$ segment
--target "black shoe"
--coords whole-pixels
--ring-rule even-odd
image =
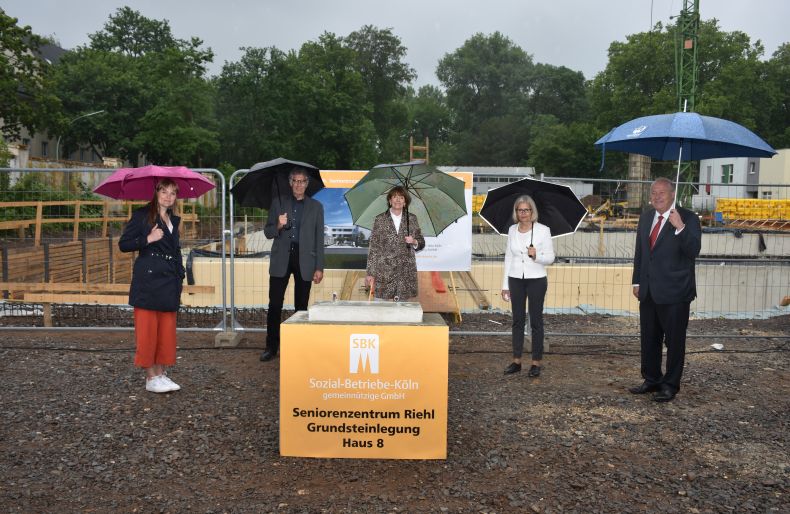
[[[674,399],[676,393],[668,386],[662,386],[658,392],[653,396],[653,400],[657,402],[668,402]]]
[[[539,377],[541,373],[542,367],[536,365],[532,365],[529,370],[528,375],[530,377]]]
[[[276,355],[276,351],[272,351],[267,349],[261,353],[260,357],[260,361],[265,362],[272,360]]]
[[[646,394],[646,393],[659,391],[659,385],[655,384],[649,384],[646,382],[644,382],[638,386],[636,386],[629,388],[629,392],[633,394]]]
[[[509,374],[513,374],[521,371],[521,364],[513,362],[503,371],[505,375]]]

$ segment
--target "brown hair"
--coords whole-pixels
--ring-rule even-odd
[[[156,184],[154,193],[151,202],[149,203],[148,218],[149,225],[153,227],[159,214],[158,192],[165,188],[171,187],[175,190],[176,196],[178,193],[178,186],[176,182],[169,178],[164,178]],[[172,214],[173,210],[168,209]]]
[[[405,199],[405,207],[408,208],[410,204],[411,200],[410,196],[406,189],[401,186],[396,186],[389,190],[387,195],[387,199],[388,205],[392,198],[397,195],[403,196]]]

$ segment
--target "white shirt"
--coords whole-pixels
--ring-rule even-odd
[[[503,283],[502,290],[509,290],[508,277],[523,278],[538,278],[548,276],[545,267],[553,263],[555,256],[550,231],[548,227],[539,223],[534,223],[532,230],[525,233],[518,232],[518,224],[512,225],[509,229],[504,264]],[[537,251],[535,260],[531,259],[527,253],[530,241]]]
[[[390,214],[393,221],[395,227],[396,233],[399,233],[399,229],[402,217],[402,213],[399,215],[394,214],[392,210],[390,208]]]

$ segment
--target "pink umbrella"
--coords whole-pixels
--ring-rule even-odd
[[[114,199],[137,200],[150,200],[154,194],[156,185],[162,178],[171,178],[178,186],[178,198],[197,198],[215,187],[214,183],[206,177],[183,166],[167,167],[149,165],[141,168],[119,168],[93,190],[94,192]]]

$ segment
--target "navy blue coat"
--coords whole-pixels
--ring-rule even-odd
[[[701,249],[701,229],[699,219],[693,212],[683,208],[675,207],[686,227],[676,236],[674,227],[667,221],[661,229],[653,249],[649,248],[649,235],[656,209],[649,208],[641,215],[637,230],[632,284],[639,284],[639,300],[644,302],[649,292],[655,304],[669,304],[690,302],[696,297],[695,260]]]
[[[129,302],[132,306],[155,311],[179,311],[183,280],[185,273],[180,250],[179,233],[180,217],[171,214],[170,219],[173,226],[172,233],[158,216],[155,223],[165,232],[163,238],[148,245],[147,238],[153,226],[149,224],[147,218],[149,206],[147,205],[134,211],[130,220],[125,227],[118,244],[122,252],[140,252],[134,263],[133,272],[129,295]]]

